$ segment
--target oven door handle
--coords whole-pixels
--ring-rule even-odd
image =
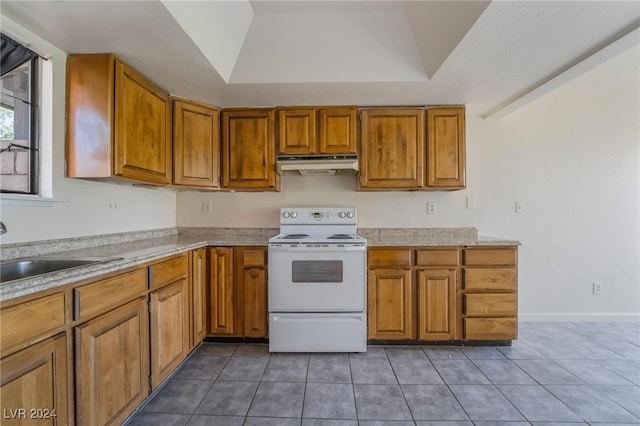
[[[323,245],[324,246],[300,244],[302,245],[289,245],[285,246],[275,245],[277,246],[269,245],[267,250],[274,252],[343,252],[354,252],[365,251],[366,248],[365,245],[343,246]]]

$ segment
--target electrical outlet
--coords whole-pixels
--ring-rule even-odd
[[[202,212],[205,214],[212,214],[213,210],[211,201],[203,201],[202,206]]]
[[[515,213],[521,214],[524,213],[524,207],[522,202],[520,201],[516,201],[515,204]]]
[[[105,197],[105,209],[107,214],[114,214],[119,212],[119,200],[116,198],[111,197],[107,197],[106,199]]]
[[[602,283],[598,282],[599,281],[595,281],[593,282],[592,291],[593,295],[598,296],[602,295]]]
[[[437,212],[437,206],[436,202],[432,202],[434,201],[430,202],[427,202],[427,214],[430,215],[435,215]]]

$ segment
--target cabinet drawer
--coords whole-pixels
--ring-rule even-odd
[[[517,323],[515,318],[464,318],[464,336],[466,340],[511,340],[516,338],[517,334]]]
[[[158,288],[176,281],[183,277],[185,277],[187,273],[187,255],[185,252],[184,254],[166,261],[153,265],[149,267],[149,288]]]
[[[43,297],[6,308],[1,309],[0,334],[0,346],[3,357],[14,349],[34,343],[39,340],[46,338],[55,333],[65,325],[65,293],[58,293]]]
[[[256,249],[251,249],[244,248],[242,251],[242,262],[243,266],[264,266],[267,264],[266,257],[267,250],[262,248]]]
[[[422,266],[458,266],[460,263],[459,258],[460,258],[458,249],[435,249],[431,250],[421,249],[417,251],[417,265]]]
[[[515,291],[516,287],[516,268],[465,268],[464,273],[463,288],[466,290],[486,290]]]
[[[85,319],[106,311],[110,308],[120,305],[127,301],[140,296],[147,290],[147,275],[146,268],[142,268],[131,272],[83,286],[74,289],[74,320]]]
[[[368,253],[368,267],[407,266],[412,265],[412,249],[371,249]]]
[[[501,248],[497,249],[466,249],[464,259],[465,265],[475,266],[476,265],[501,266],[512,265],[516,265],[516,250],[508,248]]]
[[[464,297],[464,307],[466,315],[473,316],[515,316],[517,311],[517,297],[515,293],[467,293]]]

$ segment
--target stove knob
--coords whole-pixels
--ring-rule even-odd
[[[339,216],[340,218],[344,218],[346,217],[346,213],[344,212],[339,212]]]
[[[284,211],[282,215],[284,218],[288,218],[290,217],[290,213],[285,211],[285,213]]]
[[[352,218],[354,217],[354,213],[352,212],[348,212],[347,215],[348,218]]]
[[[291,213],[291,217],[293,218],[297,218],[298,215],[297,212],[296,213],[295,211]]]

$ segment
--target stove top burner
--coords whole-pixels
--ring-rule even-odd
[[[356,238],[352,235],[346,234],[334,234],[332,235],[327,237],[327,239],[336,239],[340,240],[349,239],[354,239]]]
[[[289,234],[281,236],[281,239],[303,239],[309,237],[309,235],[307,234]]]

